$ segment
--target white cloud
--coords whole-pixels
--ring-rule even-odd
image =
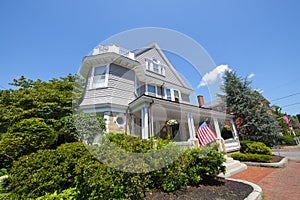
[[[253,73],[250,74],[250,76],[249,74],[247,78],[250,79],[256,75]]]
[[[224,74],[224,72],[228,70],[231,71],[231,69],[227,66],[229,65],[220,65],[218,66],[211,71],[205,74],[202,79],[198,86],[198,88],[205,86],[209,84],[212,84],[219,78]]]

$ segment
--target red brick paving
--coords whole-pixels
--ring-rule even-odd
[[[248,166],[248,169],[229,178],[233,178],[245,180],[252,182],[258,185],[262,188],[263,192],[263,196],[268,200],[300,200],[300,161],[294,161],[289,161],[289,162],[286,168],[269,168]]]

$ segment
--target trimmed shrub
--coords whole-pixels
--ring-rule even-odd
[[[259,162],[267,162],[271,160],[272,160],[272,156],[270,155],[254,154],[248,154],[250,153],[246,154],[237,152],[235,152],[231,154],[231,157],[236,160],[242,161]]]
[[[247,149],[246,147],[245,153],[266,155],[272,155],[271,149],[264,144],[265,143],[259,142],[255,142],[251,143],[248,143],[247,145]]]
[[[230,154],[230,158],[231,157],[236,160],[243,161],[247,161],[248,158],[246,154],[244,153],[236,152],[234,152]]]
[[[247,145],[255,142],[256,141],[246,140],[241,140],[240,143],[241,147],[240,152],[244,153],[247,148]]]

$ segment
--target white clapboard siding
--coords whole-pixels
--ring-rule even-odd
[[[175,73],[171,70],[170,66],[168,66],[164,59],[163,59],[157,49],[153,48],[137,56],[136,58],[144,67],[145,65],[145,59],[152,59],[154,56],[157,60],[161,61],[159,62],[165,66],[165,77],[158,75],[154,73],[148,72],[146,69],[146,75],[152,76],[152,77],[157,79],[161,79],[167,82],[180,86],[184,87],[180,80],[176,77]]]

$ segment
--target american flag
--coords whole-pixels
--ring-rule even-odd
[[[291,126],[290,121],[290,116],[288,115],[286,115],[281,118],[286,122],[288,126]]]
[[[216,135],[209,127],[206,122],[203,122],[201,126],[199,128],[197,134],[197,136],[201,145],[204,146],[213,141],[216,140]]]

